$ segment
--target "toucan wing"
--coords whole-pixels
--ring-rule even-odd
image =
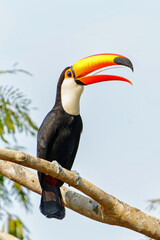
[[[37,142],[38,142],[37,147],[37,157],[42,158],[48,160],[48,150],[51,140],[53,143],[57,130],[57,122],[56,115],[54,110],[53,110],[49,112],[45,118],[40,128],[38,133],[38,137]]]

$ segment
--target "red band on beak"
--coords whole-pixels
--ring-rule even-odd
[[[132,86],[132,82],[129,80],[120,76],[110,75],[92,75],[94,76],[90,76],[82,77],[75,80],[77,80],[81,82],[82,84],[87,85],[93,84],[98,82],[109,81],[124,81],[130,83]]]

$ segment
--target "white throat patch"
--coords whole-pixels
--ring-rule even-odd
[[[75,82],[74,78],[65,78],[63,81],[61,88],[61,100],[63,109],[69,114],[72,115],[79,115],[80,113],[80,107],[79,105],[80,97],[83,91],[84,87],[83,85],[80,85]]]

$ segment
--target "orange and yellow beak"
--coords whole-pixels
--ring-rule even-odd
[[[71,68],[73,72],[75,80],[77,84],[86,85],[87,85],[99,82],[106,81],[116,80],[128,82],[128,83],[132,84],[133,83],[129,80],[125,78],[119,76],[109,75],[87,75],[95,71],[105,67],[117,65],[121,65],[126,66],[132,69],[133,72],[133,66],[130,60],[127,58],[123,56],[114,54],[99,54],[97,55],[90,56],[79,61],[73,65],[72,66]]]

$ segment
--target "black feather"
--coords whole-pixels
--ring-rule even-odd
[[[62,106],[61,101],[61,85],[63,81],[66,68],[61,75],[58,84],[56,101],[55,105],[52,110],[48,113],[43,122],[40,128],[38,133],[37,156],[46,160],[51,161],[55,160],[63,167],[70,170],[73,164],[78,147],[81,133],[82,129],[82,121],[80,115],[76,116],[71,115],[65,112]],[[39,179],[42,190],[42,195],[40,207],[42,213],[46,216],[50,218],[54,217],[58,219],[62,219],[65,215],[64,206],[62,198],[60,191],[60,187],[63,183],[61,181],[48,176],[42,173],[38,173]]]

